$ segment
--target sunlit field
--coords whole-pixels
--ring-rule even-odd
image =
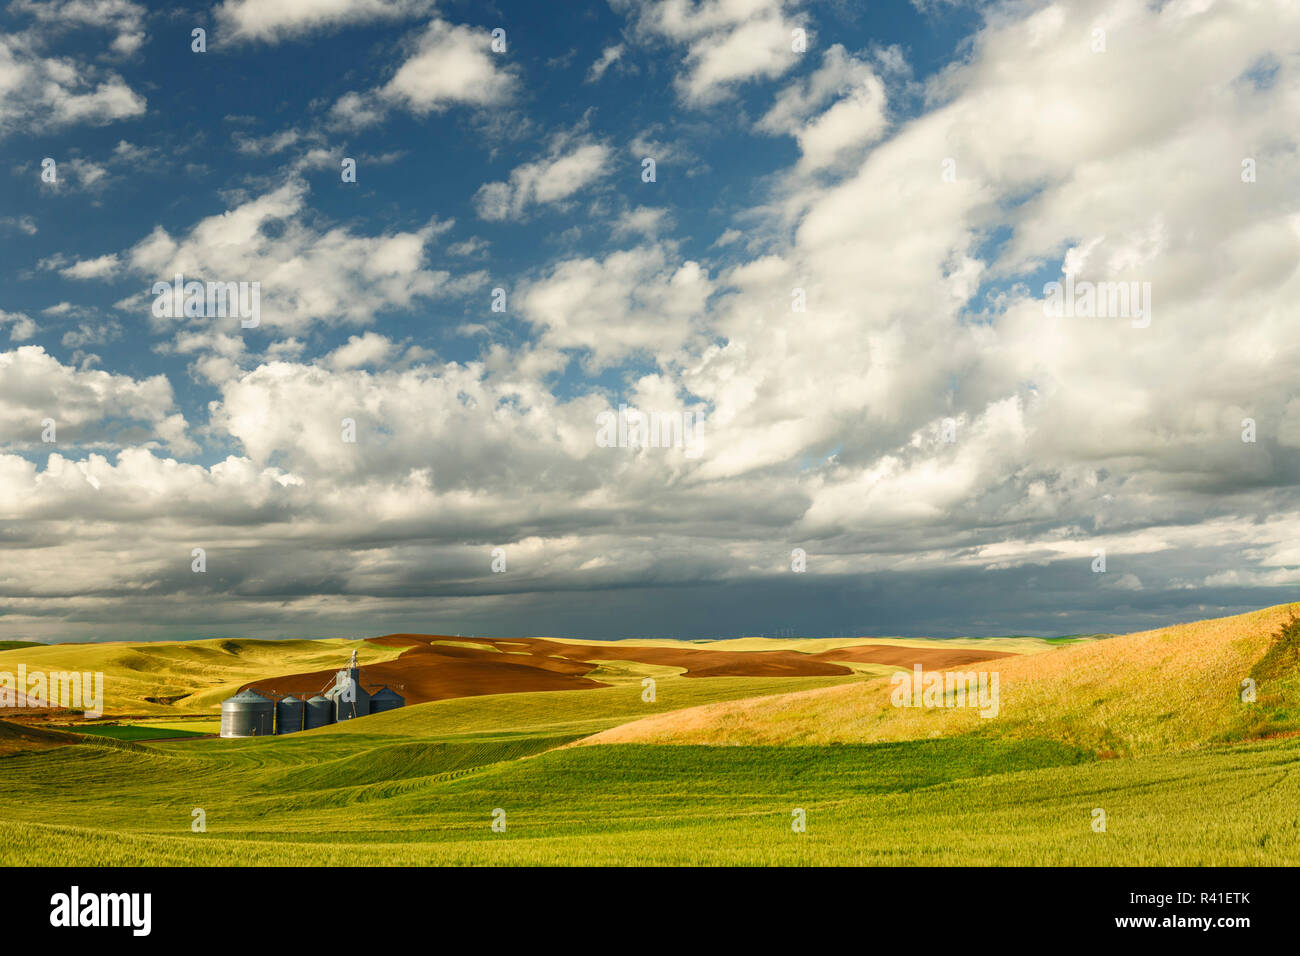
[[[0,723],[0,862],[94,865],[533,864],[1239,865],[1300,863],[1300,717],[1297,713],[1298,629],[1285,605],[1245,615],[1105,639],[1029,644],[1030,649],[963,668],[1000,672],[1000,713],[988,720],[969,708],[903,708],[890,705],[890,668],[856,667],[844,677],[689,677],[672,668],[630,661],[603,661],[592,673],[608,686],[580,690],[490,695],[433,701],[286,737],[155,739],[170,733],[211,733],[211,716],[142,717],[59,729]],[[158,656],[170,664],[153,682],[141,668],[134,696],[198,671],[174,646]],[[316,649],[305,642],[279,663],[313,661]],[[212,641],[193,647],[196,660],[212,662]],[[643,691],[646,675],[655,675],[654,700]],[[120,650],[87,648],[98,661]],[[1254,681],[1254,700],[1242,699],[1245,680]],[[58,649],[71,662],[77,647]]]

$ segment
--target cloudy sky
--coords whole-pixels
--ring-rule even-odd
[[[585,637],[1065,633],[1125,630],[1296,600],[1300,568],[1300,8],[1293,0],[882,1],[628,0],[574,4],[408,0],[238,0],[186,6],[113,0],[8,0],[0,31],[0,638],[50,640],[371,635],[399,630]],[[599,421],[620,407],[694,425],[689,447],[604,447]],[[257,283],[257,324],[207,308],[172,311],[154,283]],[[1092,282],[1135,293],[1051,307],[1052,282],[1074,295]]]

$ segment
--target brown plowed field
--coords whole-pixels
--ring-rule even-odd
[[[617,644],[606,647],[568,644],[541,639],[533,639],[534,653],[552,654],[562,658],[585,660],[620,660],[684,668],[688,677],[751,676],[831,676],[852,674],[851,669],[821,660],[817,656],[791,651],[719,651],[696,647],[644,647]]]
[[[628,661],[682,668],[686,677],[749,676],[753,677],[840,676],[853,673],[839,661],[912,666],[918,663],[927,669],[944,669],[1010,655],[1004,652],[933,648],[911,648],[867,643],[811,654],[788,650],[758,651],[723,651],[695,646],[670,647],[617,644],[603,645],[572,644],[541,638],[496,639],[410,634],[392,634],[370,640],[377,645],[410,648],[394,661],[360,666],[363,686],[371,693],[386,685],[404,697],[407,704],[460,697],[523,692],[598,688],[608,685],[586,677],[602,661]],[[337,669],[257,680],[245,686],[274,695],[312,696],[331,686]]]
[[[972,649],[916,648],[888,645],[873,645],[868,644],[837,648],[815,655],[818,659],[910,667],[919,663],[927,670],[940,670],[961,667],[972,663],[1006,657],[1021,656],[1008,652],[984,651]]]
[[[376,639],[375,643],[394,645],[411,644],[411,648],[394,661],[360,666],[361,684],[371,693],[386,685],[405,698],[407,704],[460,697],[533,691],[587,689],[609,686],[581,676],[595,669],[595,664],[548,656],[505,654],[487,647],[483,649],[432,644],[438,637],[427,637],[423,640]],[[318,694],[333,684],[337,668],[283,677],[267,678],[244,685],[277,696],[291,693],[301,696]],[[494,642],[474,641],[486,645]]]

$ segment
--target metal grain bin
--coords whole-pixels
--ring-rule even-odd
[[[275,711],[275,703],[256,691],[248,689],[222,702],[221,730],[220,737],[241,737],[264,736],[272,734]]]
[[[276,705],[276,734],[279,735],[299,732],[303,729],[305,708],[304,703],[301,699],[292,694],[281,699]]]
[[[403,707],[405,702],[403,697],[387,687],[383,687],[370,697],[370,713],[375,714]]]
[[[329,725],[334,722],[334,703],[324,696],[319,694],[305,701],[305,729],[312,729]]]
[[[340,722],[368,715],[370,711],[370,696],[355,677],[341,680],[326,695],[335,703],[335,720]]]

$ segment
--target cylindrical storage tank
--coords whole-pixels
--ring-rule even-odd
[[[270,699],[255,691],[248,689],[222,702],[221,730],[220,737],[247,737],[272,735],[276,705]]]
[[[276,705],[276,734],[279,735],[299,732],[303,729],[304,717],[304,702],[296,696],[290,695],[281,699]]]
[[[399,708],[405,705],[404,698],[387,687],[383,687],[370,697],[370,713],[375,714]]]
[[[328,693],[335,703],[335,720],[340,722],[358,717],[365,716],[370,713],[370,696],[358,682],[353,681],[349,685],[337,686]]]
[[[334,722],[334,706],[332,701],[322,695],[317,695],[312,697],[305,702],[305,729],[312,729],[329,725]]]

